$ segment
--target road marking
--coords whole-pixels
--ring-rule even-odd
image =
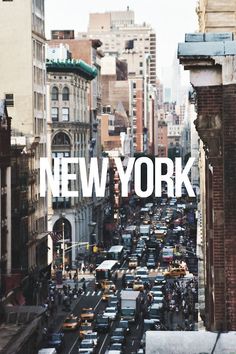
[[[94,308],[95,311],[97,307],[98,306],[102,299],[103,298],[100,298],[97,304]]]
[[[100,354],[102,352],[103,348],[104,345],[107,339],[108,335],[108,333],[107,333],[103,341],[99,351],[98,354]],[[70,354],[69,352],[68,354]]]
[[[68,354],[72,354],[71,353],[73,350],[75,346],[76,345],[78,340],[79,340],[79,336],[78,336],[72,346],[69,352],[68,353]]]
[[[133,339],[132,344],[133,347],[135,341]]]
[[[93,291],[92,296],[94,296],[95,292],[96,291]]]
[[[138,324],[136,328],[138,331],[139,326]]]

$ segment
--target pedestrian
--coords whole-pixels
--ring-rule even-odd
[[[86,289],[86,282],[84,280],[83,284],[82,288],[83,286],[83,290],[85,293]]]
[[[84,274],[86,269],[84,265],[82,269],[82,270]]]
[[[69,272],[69,277],[70,281],[72,279],[72,275],[70,270]]]

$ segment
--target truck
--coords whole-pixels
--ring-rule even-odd
[[[142,296],[140,292],[141,291],[126,290],[122,290],[121,293],[120,299],[121,319],[123,320],[127,320],[129,323],[134,322],[137,320],[140,312],[141,302]]]

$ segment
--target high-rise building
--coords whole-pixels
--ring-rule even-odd
[[[89,20],[88,33],[78,33],[78,38],[99,38],[103,44],[101,48],[105,54],[114,55],[125,58],[128,63],[128,69],[131,74],[131,62],[132,64],[132,73],[138,75],[145,75],[145,54],[150,54],[150,62],[149,71],[150,83],[155,86],[156,82],[156,35],[151,26],[145,23],[136,25],[134,12],[127,7],[127,11],[116,11],[101,13],[91,13]]]
[[[42,259],[42,254],[47,252],[47,203],[46,198],[40,198],[39,193],[39,159],[46,156],[46,121],[45,98],[46,91],[45,80],[46,75],[45,66],[45,51],[44,47],[45,43],[44,26],[44,0],[16,0],[12,1],[0,1],[0,50],[1,54],[0,77],[0,98],[5,98],[9,115],[13,117],[12,124],[12,137],[14,145],[18,145],[18,141],[22,142],[22,136],[26,140],[23,147],[26,153],[32,155],[32,169],[35,173],[35,180],[30,187],[30,194],[33,198],[30,202],[33,206],[32,212],[27,216],[29,237],[25,242],[25,247],[28,247],[29,267],[33,267],[37,265],[37,261]]]

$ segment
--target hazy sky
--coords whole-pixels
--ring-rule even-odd
[[[73,29],[76,31],[86,31],[88,26],[89,13],[94,12],[101,12],[119,10],[126,10],[127,6],[135,12],[135,22],[139,24],[145,22],[149,24],[156,30],[157,38],[157,55],[158,73],[161,73],[161,67],[171,65],[177,49],[177,43],[184,41],[184,34],[196,31],[198,26],[197,21],[197,16],[195,11],[197,0],[45,0],[46,24],[46,35],[49,40],[51,29]]]

